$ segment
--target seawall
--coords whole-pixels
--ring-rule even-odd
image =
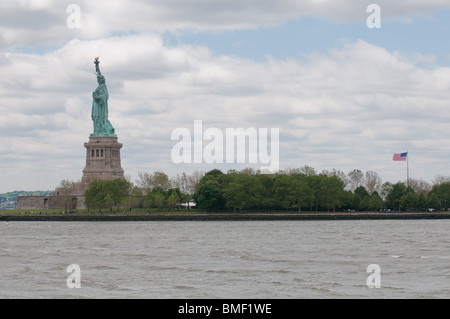
[[[119,213],[115,214],[103,213],[98,214],[84,213],[62,214],[13,214],[9,215],[5,213],[0,215],[0,220],[7,221],[246,221],[289,220],[376,220],[429,219],[450,219],[450,213],[446,212],[398,213],[376,213],[361,213],[284,213],[247,213],[239,214],[229,213],[185,214],[172,213],[170,214],[151,214],[147,215],[143,214],[123,214]]]

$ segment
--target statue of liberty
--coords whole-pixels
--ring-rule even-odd
[[[111,136],[116,137],[115,130],[112,125],[108,119],[108,101],[109,97],[107,88],[105,82],[105,77],[101,74],[99,66],[99,59],[100,58],[96,57],[94,62],[97,74],[98,87],[96,89],[92,94],[93,100],[91,115],[93,121],[94,131],[90,136],[98,136],[96,137],[107,136],[105,137]]]

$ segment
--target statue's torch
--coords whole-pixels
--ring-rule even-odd
[[[96,70],[96,72],[100,75],[101,73],[99,67],[99,62],[100,64],[99,59],[99,57],[95,57],[95,61],[94,62]]]

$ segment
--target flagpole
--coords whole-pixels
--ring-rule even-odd
[[[406,155],[407,163],[407,187],[409,187],[409,153],[407,150],[407,157]]]

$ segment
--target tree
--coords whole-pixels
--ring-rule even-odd
[[[294,196],[293,202],[293,206],[296,206],[298,208],[298,212],[300,212],[302,207],[309,204],[313,197],[313,191],[309,186],[306,179],[306,175],[302,174],[292,174],[290,177],[292,186],[293,198]]]
[[[323,170],[321,174],[328,176],[326,177],[330,177],[334,176],[340,179],[345,187],[349,184],[350,181],[349,180],[347,176],[343,171],[335,169],[331,170],[333,171]]]
[[[417,209],[419,209],[421,211],[427,210],[428,206],[428,201],[425,194],[421,193],[418,196],[417,205]]]
[[[295,191],[292,186],[292,182],[290,176],[283,174],[276,174],[273,189],[274,193],[282,207],[288,210],[288,209],[292,207],[296,198],[295,197]]]
[[[284,173],[284,174],[289,176],[293,174],[297,174],[302,173],[301,169],[299,168],[294,168],[290,167],[286,169],[283,171],[278,172],[282,174]]]
[[[93,207],[99,208],[99,212],[101,212],[101,208],[105,207],[105,197],[106,195],[104,191],[104,185],[103,181],[99,180],[96,180],[91,182],[85,192],[85,204],[88,208]]]
[[[112,193],[107,193],[104,198],[105,205],[108,207],[110,212],[112,212],[112,208],[114,203],[113,198],[111,194]]]
[[[151,191],[153,187],[151,175],[147,173],[138,172],[139,179],[136,182],[139,187],[143,190],[144,190],[144,194],[145,194]]]
[[[159,191],[157,191],[151,194],[153,194],[153,203],[154,207],[155,207],[159,210],[161,210],[164,205],[165,198],[163,193]]]
[[[197,187],[199,183],[203,177],[204,176],[204,172],[200,171],[197,170],[188,176],[188,186],[187,193],[191,195],[195,194]]]
[[[217,179],[220,176],[224,175],[224,174],[221,170],[217,169],[215,169],[208,171],[205,175],[205,176],[209,176],[215,178],[213,179]]]
[[[113,204],[118,206],[128,197],[128,191],[130,187],[129,182],[123,179],[115,179],[113,180],[96,180],[90,183],[88,187],[85,192],[85,202],[88,207],[97,207],[101,213],[101,208],[108,207],[112,211]]]
[[[249,175],[255,175],[256,173],[255,169],[250,167],[248,167],[243,169],[238,173],[242,174]]]
[[[161,188],[157,187],[156,186],[151,192],[147,193],[144,199],[143,203],[144,207],[148,208],[148,212],[150,213],[152,208],[157,208],[159,211],[164,205],[165,197],[164,193]]]
[[[131,188],[129,195],[129,208],[135,208],[140,206],[142,202],[144,197],[141,190],[138,186],[135,186]]]
[[[148,209],[148,213],[151,213],[151,208],[154,207],[154,200],[155,194],[150,192],[148,193],[147,193],[143,201],[143,207],[147,208]]]
[[[222,191],[220,186],[218,182],[214,177],[214,175],[210,174],[205,174],[205,175],[200,182],[196,193],[194,198],[198,206],[209,211],[213,211],[221,207],[223,202]]]
[[[190,206],[190,202],[193,197],[194,196],[188,193],[185,193],[181,192],[180,195],[180,204],[183,203],[187,203],[187,209],[191,210]]]
[[[342,205],[342,197],[344,190],[344,182],[336,176],[331,176],[324,180],[323,189],[323,202],[327,207],[328,212],[332,207],[335,212],[336,207]]]
[[[353,205],[356,211],[357,210],[368,210],[369,208],[370,195],[369,194],[364,186],[360,185],[354,190],[354,194]]]
[[[435,193],[430,192],[427,197],[428,207],[429,208],[436,210],[440,210],[442,207],[442,205],[438,197]]]
[[[439,174],[437,176],[436,174],[432,182],[434,186],[435,185],[439,185],[446,182],[450,182],[450,176],[446,176]]]
[[[383,207],[383,202],[378,194],[372,194],[369,201],[369,209],[372,210],[376,211],[382,209]]]
[[[393,184],[389,182],[386,182],[382,184],[380,196],[384,201],[386,200],[388,195],[391,191],[393,187]]]
[[[244,180],[244,186],[248,195],[246,202],[245,209],[261,209],[262,205],[261,203],[263,198],[264,188],[261,180],[260,175],[248,175]]]
[[[408,192],[408,193],[404,195],[400,198],[399,205],[400,209],[407,210],[415,210],[418,206],[418,196],[413,192]]]
[[[274,196],[273,187],[275,178],[266,174],[260,174],[255,176],[259,180],[260,188],[261,186],[260,195],[261,196],[260,203],[260,209],[264,211],[269,211],[278,208],[279,206],[277,198]]]
[[[140,172],[138,173],[139,179],[137,182],[140,187],[145,190],[146,193],[150,192],[153,188],[158,187],[160,187],[163,191],[167,191],[171,188],[171,184],[168,175],[162,172],[158,171],[157,171],[152,174],[146,173],[142,173]]]
[[[370,195],[368,191],[367,191],[365,187],[361,185],[362,186],[357,187],[354,191],[354,194],[360,197],[360,199],[361,199],[367,196],[368,198]]]
[[[348,180],[349,181],[347,185],[349,189],[353,191],[364,184],[364,175],[362,171],[358,169],[354,169],[347,174]]]
[[[440,184],[435,184],[429,194],[431,197],[434,193],[435,194],[440,203],[441,208],[448,209],[450,205],[450,182],[443,182]]]
[[[312,195],[310,198],[310,208],[312,211],[312,206],[315,205],[315,210],[318,211],[319,203],[323,203],[324,193],[324,182],[327,177],[325,175],[321,174],[319,175],[308,175],[307,181],[308,185],[311,190]]]
[[[181,174],[177,174],[174,178],[171,179],[171,184],[173,188],[177,188],[179,189],[181,193],[191,194],[192,195],[195,193],[196,187],[199,182],[203,176],[204,174],[198,171],[197,171],[192,174],[187,174],[184,172],[180,175]]]
[[[409,180],[409,187],[411,187],[413,189],[416,194],[422,194],[427,195],[429,191],[430,191],[432,187],[431,184],[421,179],[417,179],[411,178]]]
[[[234,212],[235,213],[236,213],[236,209],[242,209],[245,205],[246,196],[246,192],[243,185],[235,181],[228,183],[228,184],[223,190],[223,196],[225,200],[227,209],[228,208],[232,208]]]
[[[180,205],[180,193],[179,189],[172,189],[169,191],[169,195],[167,199],[167,204],[169,207],[169,209],[175,208],[175,207]]]
[[[58,189],[59,194],[63,197],[64,201],[64,207],[66,211],[73,208],[72,199],[75,192],[76,187],[74,182],[65,179],[60,182],[60,185]]]
[[[118,178],[113,180],[105,181],[105,187],[107,194],[111,194],[111,201],[112,205],[116,205],[118,210],[120,204],[122,204],[127,198],[129,194],[130,184],[127,180]],[[112,211],[112,206],[111,209]]]
[[[319,205],[324,208],[325,206],[328,212],[332,208],[334,212],[337,207],[343,205],[346,197],[344,190],[344,182],[340,178],[335,175],[328,176],[324,174],[317,175],[309,176],[306,179],[308,185],[311,190],[308,197],[311,205],[314,201],[316,208],[317,212]]]
[[[228,174],[219,176],[218,181],[222,188],[223,193],[223,197],[225,201],[225,207],[232,208],[235,213],[237,209],[241,210],[254,209],[261,209],[262,205],[263,196],[267,195],[264,191],[264,187],[262,183],[261,175],[250,174],[251,170],[250,169],[239,172],[234,171]]]
[[[365,176],[364,183],[367,191],[370,195],[374,193],[375,191],[379,192],[381,189],[381,179],[376,172],[370,171],[366,171]]]
[[[370,198],[367,194],[367,196],[365,196],[360,200],[358,208],[360,210],[365,211],[369,210],[370,204]]]
[[[392,188],[387,195],[386,200],[386,207],[395,210],[399,210],[401,205],[400,204],[400,200],[403,196],[407,194],[407,188],[405,184],[401,182],[398,182],[392,186]]]
[[[370,196],[369,205],[369,210],[378,211],[376,210],[381,210],[383,207],[383,202],[381,198],[376,191]]]
[[[308,176],[311,176],[316,175],[316,172],[314,168],[310,166],[306,165],[305,165],[300,168],[300,173],[302,173]]]

